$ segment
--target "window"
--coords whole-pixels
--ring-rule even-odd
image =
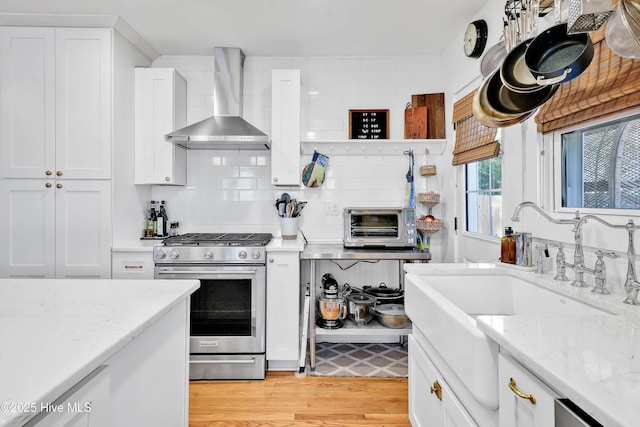
[[[468,231],[490,236],[498,237],[502,235],[502,176],[501,157],[494,158],[466,164],[466,205],[467,215],[466,222]]]
[[[633,116],[575,131],[562,134],[561,143],[561,207],[607,209],[640,209],[640,127],[640,116]]]

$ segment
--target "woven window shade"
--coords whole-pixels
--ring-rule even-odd
[[[578,124],[596,118],[601,118],[636,108],[640,105],[640,60],[618,57],[607,45],[603,29],[591,34],[594,45],[594,57],[589,67],[577,78],[567,83],[562,84],[557,92],[548,102],[543,105],[535,118],[537,125],[538,132],[545,134]]]
[[[459,165],[499,156],[500,145],[496,138],[497,130],[485,126],[476,120],[473,114],[472,105],[473,98],[476,91],[474,90],[454,104],[453,119],[456,129],[456,140],[453,152],[453,165]]]

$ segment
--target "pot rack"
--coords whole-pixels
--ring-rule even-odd
[[[522,0],[507,0],[505,6],[505,13],[508,17],[511,16],[519,16],[522,10],[523,6]],[[538,16],[543,17],[554,10],[554,0],[540,0],[539,5],[539,11]]]

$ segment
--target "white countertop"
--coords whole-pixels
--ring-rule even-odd
[[[39,408],[41,402],[52,402],[105,361],[200,286],[197,280],[175,280],[168,286],[167,281],[153,280],[81,280],[0,279],[0,426],[19,426],[36,414],[12,411],[18,404],[35,404]]]
[[[479,328],[521,363],[554,389],[563,397],[567,397],[606,427],[627,427],[640,425],[640,321],[627,316],[614,315],[608,316],[527,317],[517,316],[477,316]]]
[[[274,236],[267,246],[266,248],[267,252],[291,252],[289,251],[298,252],[302,252],[305,247],[305,241],[303,237],[299,235],[296,239],[283,239],[279,237]]]

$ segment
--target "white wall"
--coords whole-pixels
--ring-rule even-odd
[[[301,219],[301,229],[309,240],[342,240],[342,216],[325,216],[325,201],[337,202],[340,209],[349,206],[403,206],[409,158],[401,154],[376,155],[371,153],[351,155],[324,153],[331,157],[325,183],[320,188],[292,187],[278,188],[270,185],[270,151],[213,151],[189,150],[188,155],[188,185],[184,187],[153,186],[152,199],[167,201],[170,219],[180,221],[182,232],[250,231],[280,233],[274,202],[282,192],[288,192],[292,197],[308,201]],[[404,130],[404,109],[412,94],[443,92],[442,66],[438,57],[316,58],[246,57],[243,117],[269,135],[271,126],[271,69],[300,69],[302,78],[301,127],[303,140],[347,140],[348,110],[362,108],[389,109],[391,116],[391,139],[402,139]],[[213,115],[213,57],[163,56],[154,61],[153,66],[176,68],[188,82],[188,124]],[[436,260],[446,251],[446,240],[434,234],[431,248]],[[416,171],[424,157],[424,144],[416,146]],[[442,206],[434,207],[436,217],[446,208],[447,195],[442,194]],[[417,176],[416,184],[418,191],[428,188],[426,179]],[[311,161],[311,154],[302,154],[302,165]],[[441,184],[438,176],[429,185]]]
[[[116,31],[114,31],[113,100],[113,176],[112,182],[113,190],[113,229],[112,233],[114,246],[124,245],[138,241],[141,235],[146,205],[144,201],[149,199],[152,190],[147,186],[133,186],[134,178],[134,66],[149,66],[152,61]]]

